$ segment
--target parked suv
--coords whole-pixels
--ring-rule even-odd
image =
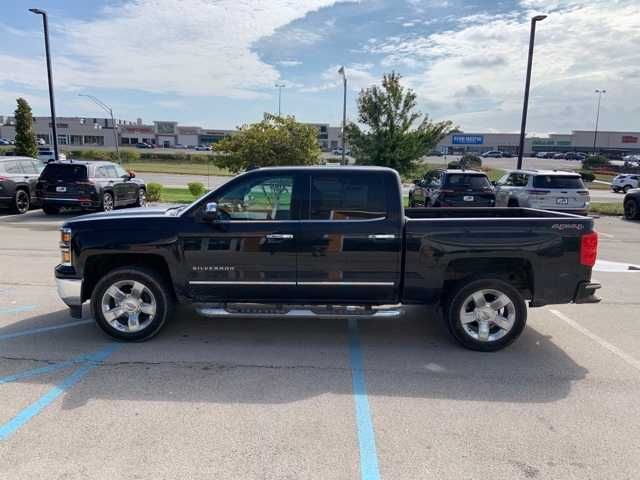
[[[0,207],[9,207],[13,213],[23,214],[27,212],[35,199],[35,188],[38,177],[44,165],[36,159],[28,157],[0,157]]]
[[[622,191],[626,194],[630,189],[639,188],[640,186],[640,175],[636,174],[620,174],[613,178],[611,187],[614,192],[618,192]]]
[[[423,180],[414,180],[414,186],[409,193],[409,206],[414,207],[418,206],[433,207],[491,207],[495,205],[495,195],[494,190],[487,176],[482,172],[470,170],[435,170],[427,173]]]
[[[71,161],[49,163],[42,172],[36,186],[36,195],[41,202],[43,211],[47,214],[57,214],[62,207],[79,207],[86,209],[109,211],[121,206],[144,206],[146,199],[146,186],[143,180],[135,179],[135,174],[124,170],[121,166],[110,162],[82,162]]]
[[[503,156],[503,152],[496,150],[490,150],[492,151],[488,151],[481,154],[481,157],[486,158],[502,158]]]
[[[579,174],[571,172],[543,170],[517,170],[504,175],[496,184],[496,205],[500,207],[525,207],[549,210],[566,211],[581,214],[586,214],[588,210],[590,201],[589,193]]]

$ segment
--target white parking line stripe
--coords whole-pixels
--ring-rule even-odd
[[[549,311],[569,325],[594,341],[617,356],[636,369],[640,371],[640,361],[629,355],[617,347],[598,336],[557,310],[550,309]]]
[[[606,238],[615,238],[614,235],[605,233],[600,231],[598,231],[597,234]]]

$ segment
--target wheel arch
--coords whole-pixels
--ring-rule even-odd
[[[160,255],[155,254],[125,253],[119,253],[115,254],[98,254],[90,256],[86,260],[83,271],[82,301],[90,299],[97,284],[102,277],[114,269],[122,267],[129,267],[131,268],[140,267],[151,270],[159,274],[160,278],[164,280],[168,287],[174,299],[177,298],[170,270],[167,261]]]

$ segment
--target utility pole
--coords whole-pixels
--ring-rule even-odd
[[[343,65],[337,72],[343,77],[343,113],[342,126],[341,145],[342,149],[341,156],[341,164],[346,165],[345,137],[346,121],[346,111],[347,89],[347,79],[345,70]]]
[[[116,154],[118,163],[122,163],[121,162],[119,151],[119,144],[118,139],[117,128],[115,123],[112,109],[106,104],[93,95],[83,94],[79,94],[79,96],[88,98],[101,108],[107,112],[110,116],[112,122],[113,132],[114,139],[115,143]]]
[[[548,17],[545,15],[538,15],[531,18],[530,37],[527,68],[524,97],[523,110],[522,117],[517,165],[517,169],[521,169],[522,167],[527,115],[530,86],[532,64],[535,38],[535,33],[536,23],[543,20]]]
[[[281,98],[282,88],[285,88],[285,84],[275,84],[275,87],[278,88],[278,117],[282,116],[281,115]]]
[[[43,16],[43,23],[45,46],[46,60],[48,79],[49,96],[51,115],[52,129],[54,153],[55,162],[59,160],[58,142],[57,131],[57,126],[55,108],[54,93],[51,62],[49,41],[48,24],[48,19],[46,11],[32,7],[29,11],[35,14]]]
[[[606,90],[602,89],[603,90],[596,89],[595,91],[598,95],[597,111],[596,118],[594,135],[593,148],[593,152],[595,155],[596,151],[596,147],[598,130],[599,116],[601,101],[602,94],[606,93]]]

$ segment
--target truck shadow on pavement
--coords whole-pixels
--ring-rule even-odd
[[[212,320],[199,317],[189,309],[179,309],[172,320],[157,337],[145,343],[121,343],[120,348],[81,382],[65,394],[62,408],[73,409],[96,399],[139,401],[172,401],[222,403],[275,404],[293,402],[328,393],[352,395],[349,328],[345,320],[237,319]],[[468,351],[455,344],[438,316],[416,309],[398,320],[360,321],[357,333],[362,350],[368,395],[379,396],[527,403],[553,402],[567,397],[574,383],[584,378],[588,370],[575,363],[550,337],[529,326],[517,342],[499,353],[481,353]],[[93,322],[53,331],[0,340],[0,377],[98,351],[113,342]],[[44,315],[33,316],[0,328],[0,335],[72,322],[65,309]],[[53,385],[72,372],[67,370],[54,377],[31,377],[17,382]],[[84,319],[91,318],[86,308]]]

